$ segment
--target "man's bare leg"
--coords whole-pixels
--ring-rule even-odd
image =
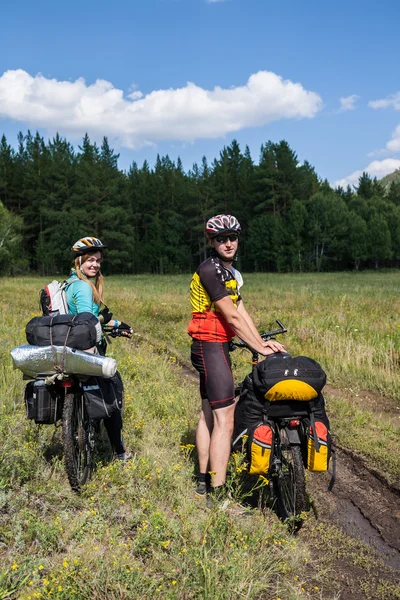
[[[214,425],[213,412],[207,399],[202,399],[202,408],[196,432],[196,446],[198,454],[199,468],[200,473],[206,473],[210,470],[209,466],[210,454],[210,447],[211,437]]]
[[[217,487],[223,485],[226,480],[226,472],[231,449],[231,440],[233,432],[235,404],[227,407],[218,409],[213,411],[214,421],[214,425],[211,436],[211,440],[209,453],[210,459],[210,465],[212,474],[212,486]]]

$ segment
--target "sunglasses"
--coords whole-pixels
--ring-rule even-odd
[[[237,235],[239,234],[229,234],[231,235],[217,236],[214,238],[217,241],[215,242],[221,243],[225,243],[229,240],[231,242],[237,241],[239,236]]]

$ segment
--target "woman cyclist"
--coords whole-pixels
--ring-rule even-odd
[[[78,240],[72,247],[74,254],[74,267],[67,282],[66,293],[69,313],[74,314],[89,312],[99,318],[101,324],[117,328],[127,337],[131,336],[132,330],[130,326],[115,319],[106,306],[101,311],[100,308],[103,303],[103,277],[100,270],[103,257],[103,251],[106,246],[98,239],[94,237],[86,237]],[[116,458],[120,460],[126,460],[131,457],[130,453],[126,452],[122,437],[122,406],[123,384],[118,372],[113,378],[115,387],[120,392],[121,410],[115,410],[110,417],[104,419],[104,423]],[[106,344],[104,338],[96,350],[101,354],[105,354]]]

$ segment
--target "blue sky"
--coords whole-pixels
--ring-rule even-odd
[[[47,137],[59,131],[77,146],[87,130],[92,140],[100,141],[105,134],[120,155],[119,167],[127,169],[133,160],[141,164],[146,157],[152,165],[158,153],[181,158],[186,171],[205,154],[211,162],[223,147],[236,138],[244,150],[246,143],[257,161],[261,143],[286,139],[302,161],[309,160],[320,176],[332,182],[355,183],[359,172],[366,169],[378,178],[400,167],[400,46],[398,42],[399,0],[337,0],[333,3],[314,0],[212,0],[113,0],[86,0],[58,3],[45,0],[5,0],[0,7],[0,131],[15,146],[17,131],[38,130]]]

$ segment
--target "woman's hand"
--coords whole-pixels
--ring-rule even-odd
[[[133,330],[131,326],[123,322],[121,322],[118,328],[121,332],[121,335],[129,337],[131,337]]]
[[[116,319],[113,320],[113,321],[109,323],[109,326],[112,326],[116,331],[118,328],[118,335],[130,338],[133,332],[133,330],[131,326],[123,322],[121,322]],[[112,335],[112,330],[110,333],[111,337]]]

